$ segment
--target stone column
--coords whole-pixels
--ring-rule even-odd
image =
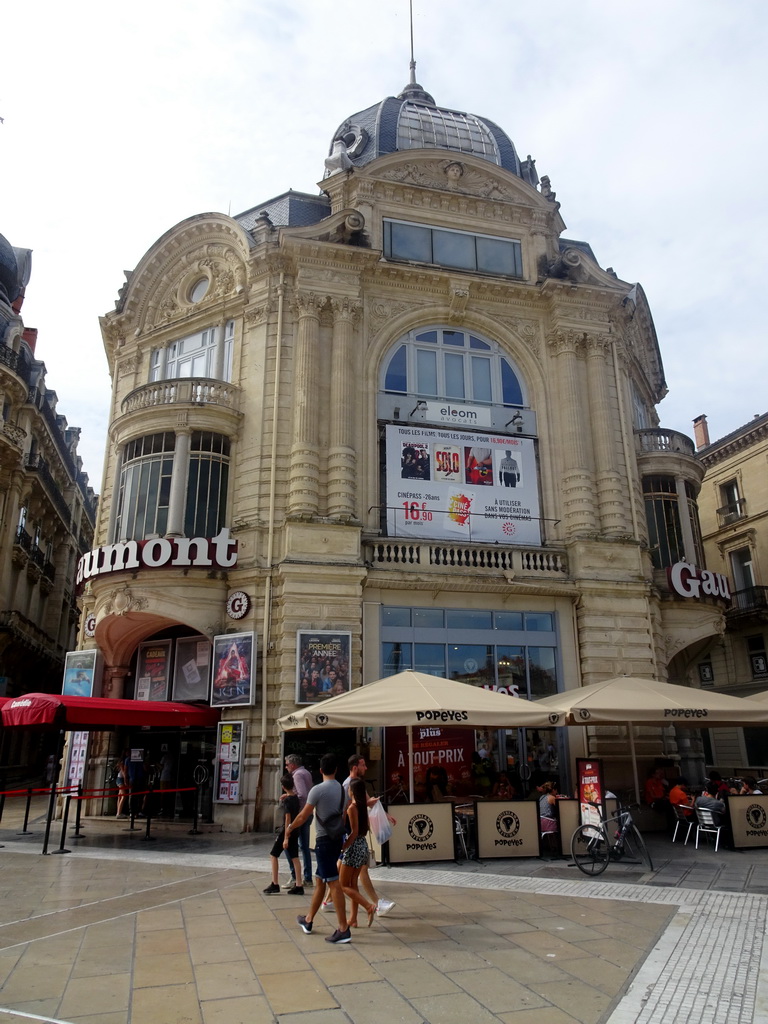
[[[579,381],[579,357],[584,352],[583,332],[558,330],[548,335],[548,344],[555,357],[558,386],[557,398],[560,410],[560,436],[554,441],[561,453],[563,516],[566,535],[571,538],[593,533],[597,528],[594,475],[590,467],[591,457],[590,411],[581,403]]]
[[[122,698],[124,695],[124,688],[125,680],[130,673],[129,667],[117,666],[108,666],[104,665],[102,679],[102,696],[112,698]]]
[[[608,365],[611,341],[606,335],[588,335],[586,339],[588,388],[592,439],[595,457],[597,497],[602,531],[608,535],[625,535],[631,532],[627,519],[624,481],[619,471],[618,447],[621,436],[620,425],[617,421],[619,410],[616,403],[612,403],[609,388]]]
[[[353,517],[355,509],[354,502],[356,471],[356,454],[353,442],[353,432],[356,385],[354,339],[354,322],[359,310],[359,304],[347,299],[332,302],[334,321],[331,366],[328,471],[328,516],[344,521]]]
[[[318,404],[316,398],[317,377],[319,364],[320,312],[323,301],[313,293],[300,293],[296,296],[297,324],[294,382],[293,437],[291,449],[288,506],[288,515],[295,517],[310,517],[318,514],[319,498],[319,467]]]
[[[167,536],[183,536],[187,485],[191,443],[191,429],[176,430],[167,525],[165,532]]]

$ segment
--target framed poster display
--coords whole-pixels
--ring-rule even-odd
[[[211,669],[211,643],[205,636],[194,636],[176,639],[172,693],[172,701],[207,701],[209,696]]]
[[[241,721],[225,721],[218,723],[214,787],[214,801],[218,803],[237,804],[242,802],[241,782],[243,761],[245,749],[245,723]]]
[[[605,808],[605,794],[603,779],[602,761],[595,759],[588,759],[576,758],[576,773],[581,824],[600,824]]]
[[[296,704],[310,704],[348,692],[350,688],[350,666],[351,632],[322,631],[298,631],[297,636],[297,659]]]
[[[235,634],[227,634],[214,637],[212,666],[211,707],[218,707],[252,705],[254,694],[253,680],[256,643],[256,634],[252,632]]]
[[[172,642],[171,639],[139,644],[136,674],[135,699],[145,701],[167,701],[169,685]]]
[[[93,650],[67,652],[65,656],[65,665],[62,692],[63,695],[83,697],[93,697],[97,662],[99,652],[94,648]]]
[[[70,734],[66,778],[69,785],[76,786],[83,782],[87,760],[87,753],[89,733],[85,731],[75,731]]]
[[[387,530],[389,536],[460,540],[486,543],[541,544],[538,478],[534,441],[530,438],[476,433],[463,430],[442,430],[423,427],[388,425],[386,429]]]

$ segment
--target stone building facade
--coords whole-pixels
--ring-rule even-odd
[[[701,564],[696,501],[703,471],[689,438],[660,428],[655,406],[667,392],[658,342],[644,290],[600,266],[588,243],[568,239],[555,192],[493,121],[437,106],[412,76],[404,91],[348,118],[333,135],[318,196],[290,191],[234,217],[206,212],[176,224],[150,246],[101,324],[114,387],[96,550],[81,565],[82,608],[96,620],[94,641],[103,654],[105,695],[135,697],[142,644],[171,641],[168,696],[190,695],[179,672],[196,642],[196,675],[214,678],[226,637],[254,633],[257,656],[249,694],[232,687],[224,717],[247,727],[238,802],[216,806],[217,819],[234,827],[255,820],[274,794],[283,745],[274,722],[297,704],[367,682],[409,666],[534,698],[622,673],[691,683],[687,651],[722,629],[722,603],[675,595],[664,574],[671,561]],[[587,748],[605,757],[612,785],[629,784],[626,732],[607,728],[592,736],[577,730],[528,735],[516,730],[455,742],[465,783],[477,748],[526,777],[534,766],[567,777],[572,757]],[[345,751],[361,743],[386,786],[395,778],[398,755],[393,740],[364,729],[357,736],[287,737],[312,759],[318,741]],[[671,731],[637,730],[637,750],[645,759],[677,751]]]
[[[701,650],[696,667],[702,685],[740,696],[750,696],[768,690],[768,588],[765,581],[768,564],[768,477],[765,470],[768,453],[768,414],[761,414],[719,440],[710,442],[705,415],[694,421],[697,454],[706,470],[699,499],[702,532],[708,568],[727,574],[732,584],[732,599],[726,611],[725,632]],[[768,738],[763,727],[712,731],[708,758],[726,774],[741,774],[746,770],[758,776],[768,775]]]
[[[0,432],[0,696],[15,696],[32,691],[55,692],[61,690],[65,653],[75,646],[80,615],[73,586],[78,559],[93,546],[96,500],[77,452],[80,433],[57,410],[57,394],[47,386],[45,364],[34,356],[38,331],[24,326],[21,310],[31,271],[31,250],[15,248],[0,235],[0,393],[2,404],[2,428]],[[37,747],[30,737],[6,735],[0,764],[21,765],[34,761]]]

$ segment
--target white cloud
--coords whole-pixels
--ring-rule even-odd
[[[289,188],[315,192],[332,132],[346,116],[400,90],[409,76],[408,0],[340,0],[329,6],[313,0],[221,0],[217,5],[195,0],[137,0],[119,8],[93,0],[39,0],[4,12],[5,49],[0,88],[0,142],[4,171],[0,229],[14,245],[34,248],[33,274],[24,311],[26,323],[40,329],[38,352],[70,424],[84,427],[80,450],[94,486],[99,488],[110,386],[96,318],[111,308],[123,277],[152,243],[178,220],[205,210],[241,211]],[[761,313],[763,241],[768,224],[764,187],[768,158],[761,104],[766,85],[765,59],[768,12],[763,0],[726,5],[710,0],[632,0],[620,4],[589,0],[522,7],[489,0],[414,0],[417,77],[442,105],[478,112],[498,122],[512,137],[521,155],[534,154],[540,173],[550,174],[570,236],[590,241],[602,265],[644,285],[653,311],[671,393],[661,406],[662,424],[690,433],[692,417],[706,411],[714,439],[767,408],[763,396],[768,364]]]

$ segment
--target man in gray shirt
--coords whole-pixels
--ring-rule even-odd
[[[330,891],[339,927],[325,940],[332,943],[347,943],[351,941],[351,933],[347,925],[345,898],[340,885],[338,863],[343,843],[343,831],[338,831],[339,817],[343,823],[346,803],[343,787],[336,779],[337,762],[334,754],[324,754],[320,762],[320,769],[323,781],[310,790],[304,807],[286,830],[286,837],[293,831],[300,828],[314,811],[316,820],[315,835],[315,848],[317,865],[312,902],[308,913],[297,918],[298,924],[307,935],[312,933],[314,919],[321,908],[327,885]]]
[[[292,776],[295,790],[299,800],[300,810],[304,807],[313,783],[311,774],[303,765],[302,758],[297,754],[288,754],[285,758],[285,766]],[[299,830],[299,847],[303,865],[303,886],[309,886],[313,885],[310,840],[310,832],[312,817],[311,813]],[[290,884],[286,884],[283,888],[290,888],[294,885],[302,885],[302,881],[292,878]],[[289,859],[291,874],[293,876],[293,862]]]
[[[718,786],[717,782],[709,781],[706,786],[705,790],[695,801],[695,807],[712,811],[714,826],[721,826],[726,808],[724,801],[716,797]]]

